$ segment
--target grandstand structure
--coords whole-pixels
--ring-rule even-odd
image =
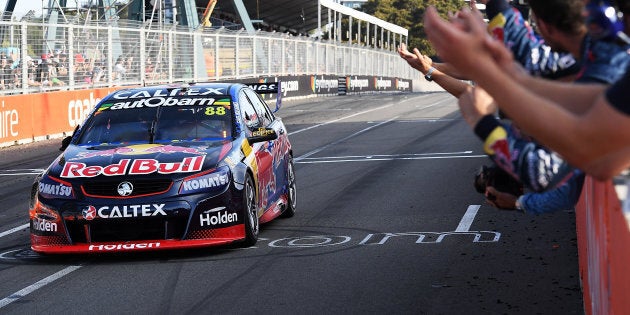
[[[315,74],[340,76],[365,75],[412,78],[416,75],[396,54],[395,49],[400,43],[407,41],[408,33],[406,29],[345,6],[333,0],[148,0],[42,0],[42,18],[31,14],[18,21],[10,17],[17,0],[7,0],[0,23],[0,41],[6,47],[16,78],[11,89],[0,90],[4,94],[20,94],[49,89],[69,89],[118,85],[235,79],[250,77]],[[42,82],[33,68],[44,63],[63,63],[66,70],[56,79],[62,83]]]

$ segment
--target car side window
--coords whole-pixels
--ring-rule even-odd
[[[257,93],[252,90],[246,89],[245,91],[248,97],[252,103],[254,107],[260,116],[263,126],[267,126],[271,124],[274,120],[274,116],[264,102]]]
[[[241,113],[244,122],[247,127],[251,130],[253,130],[262,126],[257,112],[252,104],[246,95],[244,91],[240,91],[239,96],[239,104],[241,109]]]

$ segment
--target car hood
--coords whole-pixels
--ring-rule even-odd
[[[216,168],[233,147],[230,141],[205,144],[194,143],[168,144],[146,144],[115,146],[82,146],[70,145],[58,159],[49,167],[49,175],[68,180],[76,179],[99,178],[122,176],[153,176],[183,177],[198,172]]]

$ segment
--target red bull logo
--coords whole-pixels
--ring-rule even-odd
[[[258,173],[259,191],[261,198],[261,208],[265,210],[271,197],[275,191],[276,182],[276,178],[273,166],[273,142],[269,142],[269,145],[265,144],[261,150],[256,153],[256,162],[258,166]]]
[[[276,147],[272,149],[272,152],[274,168],[278,168],[280,164],[280,162],[284,160],[285,153],[286,154],[289,150],[290,144],[287,137],[281,136],[281,138],[280,136],[274,145],[276,146]]]
[[[512,169],[512,156],[509,148],[509,144],[507,140],[503,139],[504,140],[499,140],[494,142],[490,147],[494,152],[494,156],[493,159],[497,165],[498,165],[503,169],[507,171]],[[508,172],[511,173],[513,172]]]
[[[140,145],[136,145],[92,152],[82,152],[77,155],[77,157],[71,160],[86,158],[99,157],[105,157],[112,156],[116,154],[125,155],[136,155],[162,153],[166,154],[179,153],[186,153],[198,155],[202,155],[206,152],[197,148],[170,145],[148,144],[142,144]]]
[[[68,178],[86,178],[95,177],[100,175],[109,176],[136,175],[144,175],[156,173],[163,174],[199,172],[202,168],[205,155],[191,157],[187,157],[178,162],[160,162],[154,159],[122,159],[120,162],[104,166],[96,165],[87,166],[87,164],[79,162],[66,162],[61,173],[61,177]]]

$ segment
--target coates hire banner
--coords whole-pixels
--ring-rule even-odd
[[[105,88],[101,89],[64,91],[18,95],[0,96],[0,147],[12,144],[40,140],[50,135],[69,133],[85,119],[99,101],[109,93],[120,88]]]

